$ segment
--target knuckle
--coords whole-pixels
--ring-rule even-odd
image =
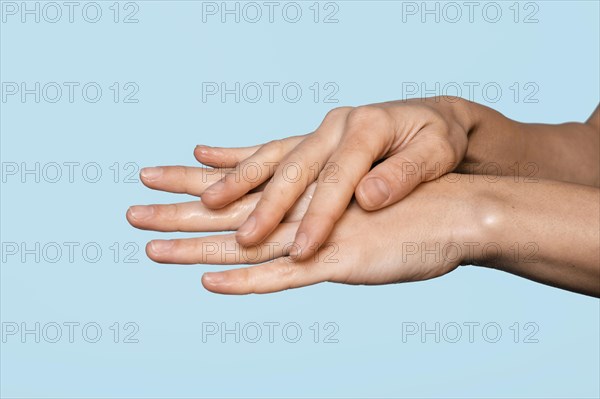
[[[433,105],[429,104],[420,104],[415,107],[414,111],[418,111],[422,115],[423,119],[429,122],[444,123],[446,122],[439,110],[434,107]],[[438,99],[439,102],[439,96]]]
[[[183,182],[186,187],[188,183],[188,170],[186,167],[182,166],[172,166],[171,168],[170,166],[170,171],[173,175],[178,177]]]
[[[181,166],[179,167],[181,171],[182,172],[180,172],[182,176],[185,180],[187,183],[188,181],[190,176],[189,172],[189,168]]]
[[[240,285],[245,287],[245,291],[252,293],[256,292],[257,286],[256,277],[255,279],[255,274],[250,271],[251,268],[242,268],[234,270],[227,272],[232,275],[236,275],[236,279],[240,284]]]
[[[344,106],[342,107],[337,107],[330,110],[326,115],[324,119],[324,121],[335,121],[346,117],[350,111],[351,112],[354,108],[355,107]]]
[[[283,160],[283,162],[279,165],[278,170],[282,176],[286,178],[286,181],[288,181],[287,177],[297,171],[302,169],[306,163],[307,156],[300,152],[295,151]]]
[[[190,250],[190,247],[193,247],[193,243],[188,240],[190,239],[173,239],[173,246],[169,249],[170,254],[183,254]]]
[[[343,171],[340,172],[340,167],[338,162],[334,160],[330,160],[324,165],[322,169],[319,173],[317,180],[318,185],[322,186],[326,183],[338,183],[340,175]]]
[[[348,114],[347,121],[350,126],[355,125],[370,125],[374,123],[381,123],[382,121],[386,121],[389,117],[388,111],[380,107],[370,105],[353,108]]]
[[[177,174],[183,175],[185,176],[187,171],[185,166],[171,166],[172,170],[173,171]]]
[[[458,157],[453,146],[449,140],[448,136],[443,135],[431,140],[434,140],[434,159],[443,162],[441,166],[445,168],[449,165],[454,165],[457,161]]]
[[[175,204],[166,204],[157,208],[160,219],[161,218],[169,220],[176,220],[179,214],[179,207]]]
[[[275,153],[278,157],[284,155],[286,150],[286,146],[284,140],[280,139],[270,141],[262,147],[261,148],[262,151],[266,151]]]
[[[276,271],[277,277],[280,281],[284,281],[288,284],[285,285],[290,287],[287,288],[290,288],[293,281],[298,272],[299,265],[292,262],[283,262],[278,265]]]
[[[303,189],[317,178],[322,166],[319,158],[315,155],[322,151],[324,145],[314,140],[310,141],[302,149],[298,149],[289,154],[278,168],[278,179],[283,179],[288,185],[288,189],[290,183],[294,185],[302,186]]]
[[[346,149],[351,149],[357,152],[368,152],[374,157],[381,151],[381,147],[393,136],[388,134],[394,130],[394,122],[388,110],[377,106],[368,105],[355,108],[349,114],[347,120],[347,126],[344,135],[344,144]]]
[[[413,154],[410,158],[402,156],[398,156],[391,158],[384,163],[387,167],[387,173],[385,173],[387,179],[389,179],[391,183],[391,187],[401,187],[407,184],[407,182],[416,180],[422,175],[424,167],[425,159],[422,155]]]
[[[445,151],[446,155],[446,159],[448,166],[452,166],[453,167],[458,164],[459,158],[459,157],[454,148],[447,140],[446,142],[446,147],[447,147]]]

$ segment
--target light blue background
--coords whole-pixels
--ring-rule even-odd
[[[96,162],[103,167],[103,179],[94,185],[76,175],[75,182],[39,183],[10,176],[1,191],[1,242],[98,242],[104,250],[101,262],[88,263],[79,254],[71,264],[65,256],[57,263],[25,261],[13,256],[1,265],[1,318],[3,323],[98,322],[105,335],[94,345],[77,336],[74,343],[22,342],[14,335],[1,345],[1,396],[6,397],[433,397],[599,397],[599,300],[551,288],[495,271],[468,266],[435,281],[377,287],[359,287],[325,284],[271,295],[234,297],[211,294],[200,286],[201,273],[218,267],[156,265],[140,250],[137,263],[114,262],[108,247],[114,242],[143,244],[161,234],[134,230],[123,217],[129,204],[183,201],[189,199],[151,191],[139,184],[113,183],[108,165],[131,162],[144,166],[176,164],[196,165],[191,152],[196,144],[241,146],[312,130],[334,104],[313,101],[308,87],[314,82],[336,82],[338,105],[356,105],[402,97],[402,82],[480,82],[498,82],[504,92],[497,104],[483,102],[518,120],[556,122],[586,119],[599,101],[599,2],[539,1],[538,24],[513,23],[509,2],[500,2],[504,17],[494,25],[475,13],[475,22],[421,22],[418,15],[402,23],[402,2],[338,1],[337,24],[312,23],[311,2],[302,2],[303,17],[297,24],[287,23],[277,13],[275,23],[220,23],[216,16],[203,23],[201,1],[139,1],[138,24],[112,23],[108,2],[101,2],[104,17],[96,24],[85,23],[77,13],[75,23],[23,23],[11,16],[1,27],[1,82],[96,81],[105,89],[102,100],[92,105],[80,99],[56,103],[10,100],[1,104],[1,158],[3,163]],[[291,104],[277,97],[273,103],[202,101],[201,86],[203,82],[299,82],[304,90],[301,100]],[[277,335],[274,343],[221,342],[217,337],[202,343],[202,322],[253,322],[298,322],[304,330],[301,342],[290,344]],[[457,344],[412,338],[402,343],[402,323],[498,322],[504,333],[499,343],[487,343],[479,332],[472,344],[464,338]],[[107,88],[113,81],[138,83],[138,104],[113,103]],[[109,325],[131,321],[139,324],[138,344],[113,343]],[[313,343],[309,325],[334,321],[339,326],[338,343]],[[538,324],[537,343],[513,343],[511,324],[531,322]],[[508,86],[533,82],[539,87],[536,103],[515,102]]]

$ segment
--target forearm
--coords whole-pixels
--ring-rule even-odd
[[[471,257],[464,262],[498,269],[546,284],[589,295],[600,296],[600,190],[594,187],[544,180],[534,183],[516,183],[510,178],[501,178],[494,182],[477,175],[473,187],[477,193],[473,212],[478,227],[466,241],[485,243],[487,248],[471,246]]]
[[[566,123],[557,125],[520,123],[509,119],[493,109],[474,103],[465,101],[460,105],[467,107],[470,118],[470,125],[468,147],[463,161],[457,170],[458,172],[480,174],[500,174],[506,176],[518,176],[522,178],[544,178],[594,186],[598,186],[600,182],[600,132],[597,121],[600,117],[598,109],[587,123]]]

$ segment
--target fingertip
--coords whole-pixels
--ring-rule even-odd
[[[378,210],[387,205],[391,197],[391,190],[388,183],[382,178],[375,176],[366,176],[358,185],[355,191],[355,196],[359,204],[364,210],[371,211]]]
[[[135,225],[147,220],[153,217],[155,212],[155,207],[151,205],[137,205],[129,207],[129,208],[126,214],[127,219],[131,224]]]
[[[316,251],[314,248],[310,247],[309,248],[305,248],[301,250],[294,256],[290,253],[290,259],[294,262],[301,262],[309,259],[314,255]]]
[[[162,167],[145,167],[147,168],[142,168],[140,171],[140,180],[144,183],[148,183],[153,182],[159,180],[163,175],[164,171]]]
[[[126,214],[126,218],[130,225],[138,229],[145,230],[152,229],[153,221],[155,219],[156,211],[154,205],[136,205],[128,208]]]
[[[134,219],[131,214],[131,208],[133,207],[129,207],[127,210],[125,215],[126,219],[130,225],[134,226]]]
[[[215,210],[220,208],[223,206],[220,206],[218,196],[211,195],[209,194],[203,193],[200,198],[201,201],[203,205],[207,208]]]
[[[208,208],[216,210],[217,209],[221,209],[227,205],[232,201],[226,201],[223,199],[222,192],[215,190],[210,190],[214,185],[207,189],[204,193],[202,193],[200,197],[203,204]]]
[[[297,262],[307,260],[317,252],[320,247],[320,243],[318,242],[312,237],[307,233],[303,231],[298,231],[295,239],[290,249],[289,257],[292,261]]]
[[[224,160],[224,155],[223,150],[215,147],[211,147],[206,145],[197,145],[194,150],[194,155],[197,160],[201,163],[208,166],[215,167],[223,168],[229,166]]]
[[[257,222],[255,216],[251,215],[237,230],[235,236],[237,242],[242,245],[248,245],[254,238]]]
[[[217,272],[207,272],[202,275],[201,281],[203,286],[210,291],[214,292],[215,288],[222,282],[224,278],[223,273]]]
[[[248,235],[241,235],[237,232],[236,231],[235,238],[236,242],[240,245],[244,247],[248,247],[257,245],[262,241],[261,237],[257,237],[256,233],[252,233]]]
[[[194,156],[195,156],[197,160],[201,161],[207,157],[210,151],[210,147],[209,147],[205,145],[197,145],[194,149]]]
[[[152,260],[159,263],[167,263],[168,257],[175,244],[175,240],[153,240],[148,242],[145,249],[147,256]]]
[[[204,288],[209,291],[213,293],[222,294],[242,294],[245,293],[238,290],[233,286],[233,282],[227,276],[232,272],[207,272],[202,275],[201,282]]]
[[[261,244],[266,239],[275,231],[280,224],[281,220],[273,219],[261,211],[256,212],[256,209],[237,230],[235,234],[235,238],[237,243],[245,247],[249,247]]]
[[[156,262],[157,261],[154,257],[154,253],[152,249],[152,241],[151,241],[147,243],[145,247],[145,252],[148,258]]]
[[[306,252],[305,248],[308,242],[308,237],[306,233],[302,231],[298,231],[292,244],[290,248],[289,255],[291,259],[295,261],[302,259],[302,255]]]

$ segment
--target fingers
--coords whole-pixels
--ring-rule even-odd
[[[277,230],[262,244],[249,247],[242,246],[236,242],[234,234],[230,234],[184,239],[162,240],[153,240],[146,245],[146,252],[149,258],[160,263],[193,264],[216,264],[221,265],[262,263],[288,254],[293,238],[297,223],[287,223],[279,226]]]
[[[223,207],[239,198],[248,192],[259,186],[271,177],[282,159],[303,139],[303,135],[279,140],[272,141],[261,146],[249,157],[243,160],[238,161],[237,166],[225,175],[223,179],[210,186],[204,193],[202,199],[207,206],[216,209]],[[229,150],[224,149],[222,150],[225,154]]]
[[[126,215],[127,219],[131,225],[139,229],[169,232],[179,231],[188,232],[208,232],[237,230],[255,207],[261,194],[256,193],[248,195],[224,208],[217,210],[206,208],[201,201],[195,201],[175,204],[135,206],[129,208]]]
[[[265,187],[261,198],[255,210],[238,231],[236,237],[239,243],[247,245],[261,241],[274,229],[302,194],[308,192],[311,200],[314,189],[305,189],[317,179],[326,161],[331,155],[343,134],[347,115],[353,109],[349,107],[340,107],[329,112],[317,130],[312,134],[302,137],[302,141],[296,145],[280,164],[273,178]]]
[[[297,288],[328,281],[332,270],[310,260],[300,263],[293,262],[288,258],[279,258],[271,262],[262,265],[219,272],[213,272],[205,273],[202,278],[202,284],[208,290],[215,293],[228,294],[271,293],[286,290],[292,288]]]
[[[346,131],[339,147],[330,158],[327,166],[321,173],[315,193],[306,214],[301,223],[297,233],[295,242],[297,245],[290,254],[297,259],[306,259],[315,253],[323,242],[327,239],[337,220],[342,216],[348,205],[360,180],[370,169],[374,161],[380,157],[391,144],[392,131],[389,115],[382,109],[365,109],[354,109],[348,116]]]
[[[140,178],[143,184],[152,189],[175,193],[185,193],[197,196],[201,196],[206,189],[219,180],[230,170],[226,169],[219,169],[175,166],[164,166],[160,167],[143,168],[140,172]]]
[[[199,162],[208,166],[222,168],[233,168],[239,164],[242,161],[250,157],[265,144],[258,145],[245,147],[235,147],[231,148],[223,147],[214,147],[203,145],[197,145],[194,150],[194,155]],[[305,136],[293,136],[279,141],[285,141],[286,146],[290,146],[290,150],[302,140]]]
[[[447,173],[455,168],[457,163],[452,148],[445,138],[430,134],[423,134],[418,140],[414,140],[398,153],[390,157],[375,167],[365,176],[361,180],[355,192],[357,201],[362,208],[369,211],[378,210],[397,202],[414,190],[421,182],[430,181]]]
[[[281,162],[272,178],[265,187],[256,208],[251,214],[247,222],[241,226],[236,235],[238,242],[243,245],[247,245],[260,242],[272,232],[304,192],[310,184],[314,182],[317,178],[322,166],[331,155],[337,141],[333,134],[316,134],[307,138],[301,143]],[[307,195],[312,197],[313,187]]]
[[[262,193],[252,193],[244,196],[226,207],[216,210],[208,208],[200,201],[193,201],[184,203],[153,205],[138,205],[130,207],[125,215],[131,226],[141,229],[168,232],[180,231],[185,232],[209,232],[237,230],[247,219],[258,203]],[[296,201],[285,216],[283,222],[299,222],[305,214],[312,197],[316,184],[312,183]]]

